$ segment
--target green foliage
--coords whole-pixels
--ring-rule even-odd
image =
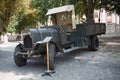
[[[44,15],[47,13],[48,9],[55,7],[59,5],[59,1],[61,0],[58,0],[57,2],[54,0],[48,0],[50,1],[46,0],[32,0],[31,5],[32,7],[36,8],[39,12],[39,21],[44,24],[45,24],[45,23],[47,20],[47,16]],[[56,3],[55,4],[55,2],[56,2]]]
[[[116,12],[119,16],[120,14],[120,0],[107,0],[106,2],[103,0],[101,0],[102,4],[102,7],[106,9],[107,11],[111,11]]]
[[[25,17],[27,16],[23,13],[20,13],[17,17],[16,22],[19,24],[15,25],[15,28],[17,33],[21,33],[21,31],[25,29],[26,24],[25,20],[26,21]]]
[[[0,21],[1,19],[0,23],[3,27],[3,29],[4,31],[2,32],[6,32],[8,29],[8,32],[12,32],[11,33],[15,31],[19,32],[19,33],[28,26],[30,27],[33,26],[31,27],[35,26],[38,20],[38,16],[37,14],[38,12],[34,9],[29,6],[30,5],[30,1],[32,0],[0,0]],[[15,18],[13,18],[13,15],[17,17]]]
[[[18,25],[18,20],[17,22],[18,18],[16,16],[12,16],[11,19],[11,21],[8,25],[8,29],[7,29],[9,33],[15,33],[16,30],[15,27],[16,26]]]
[[[60,6],[68,4],[73,4],[75,7],[76,16],[77,15],[80,17],[84,16],[83,15],[83,14],[87,14],[86,15],[88,22],[94,22],[93,15],[94,10],[95,6],[94,6],[98,0],[56,0],[58,1],[54,0],[32,0],[31,5],[33,7],[37,9],[38,11],[39,9],[40,18],[39,16],[39,21],[43,23],[46,22],[47,18],[48,17],[44,15],[47,13],[48,9]]]
[[[73,4],[75,6],[75,10],[76,16],[77,16],[82,19],[82,17],[85,13],[87,20],[87,22],[94,22],[93,14],[95,7],[96,9],[103,8],[104,8],[109,11],[113,11],[120,15],[120,1],[118,0],[0,0],[0,24],[2,27],[0,32],[6,32],[7,30],[11,33],[15,31],[19,33],[24,29],[27,28],[35,27],[38,21],[41,23],[45,24],[47,21],[47,16],[45,14],[47,13],[48,9],[69,4]]]
[[[8,32],[12,34],[13,33],[15,33],[16,29],[15,28],[11,23],[9,26],[8,24]]]
[[[48,9],[50,9],[55,7],[63,6],[63,5],[72,4],[72,2],[74,2],[73,0],[33,0],[31,1],[31,5],[34,8],[36,8],[39,11],[39,21],[44,24],[47,22],[48,16],[46,16],[46,13],[47,13]],[[76,1],[76,0],[75,1]]]
[[[4,32],[8,31],[6,29],[7,25],[8,27],[10,17],[12,16],[14,11],[15,7],[14,7],[16,0],[0,0],[0,14],[1,24],[3,27]]]
[[[37,22],[34,18],[32,14],[27,14],[27,15],[24,13],[19,13],[19,15],[17,16],[13,15],[15,16],[12,16],[11,20],[8,26],[8,30],[9,32],[12,31],[16,31],[18,33],[22,33],[20,32],[26,28],[29,28],[37,25],[35,23]]]
[[[16,4],[16,8],[15,15],[16,15],[18,19],[17,22],[18,20],[18,25],[16,25],[15,29],[16,27],[16,32],[21,33],[21,31],[25,29],[26,28],[36,27],[36,25],[38,21],[38,11],[33,8],[30,7],[30,4],[31,0],[18,0]]]
[[[111,5],[115,7],[112,7],[114,12],[115,10],[117,14],[120,15],[120,0],[113,0],[113,4],[112,2],[113,5]]]

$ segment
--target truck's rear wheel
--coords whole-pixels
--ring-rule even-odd
[[[14,53],[14,59],[15,63],[17,66],[21,66],[26,65],[27,59],[26,59],[22,57],[21,58],[19,54],[19,56],[15,54],[21,50],[21,45],[20,44],[16,46]],[[22,55],[21,54],[21,56],[22,56]]]
[[[97,36],[91,36],[90,39],[89,46],[88,47],[90,51],[94,51],[98,50],[99,46],[99,40]]]
[[[55,68],[55,60],[56,48],[54,44],[50,44],[49,47],[49,66],[50,70],[54,70]]]

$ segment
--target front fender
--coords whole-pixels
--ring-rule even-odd
[[[47,43],[54,44],[56,48],[56,51],[60,52],[64,52],[63,51],[59,44],[55,42],[51,39],[53,39],[53,37],[49,37],[51,36],[47,37],[42,41],[39,41],[35,43],[35,47],[34,48],[38,47],[39,46],[44,46],[45,49],[45,44]]]

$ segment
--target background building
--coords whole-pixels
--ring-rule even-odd
[[[94,13],[94,18],[96,23],[100,23],[98,22],[102,23],[106,23],[106,33],[105,37],[111,37],[120,36],[120,16],[118,15],[114,12],[108,12],[103,9],[99,10],[95,10]]]
[[[103,9],[99,10],[95,10],[94,13],[95,22],[98,23],[99,21],[99,16],[100,18],[100,23],[106,23],[107,25],[112,24],[120,24],[120,16],[118,15],[114,12],[115,13],[111,12],[108,12]]]

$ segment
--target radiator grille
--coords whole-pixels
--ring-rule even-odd
[[[30,36],[29,35],[25,35],[23,40],[24,46],[24,48],[32,48],[32,40]]]

